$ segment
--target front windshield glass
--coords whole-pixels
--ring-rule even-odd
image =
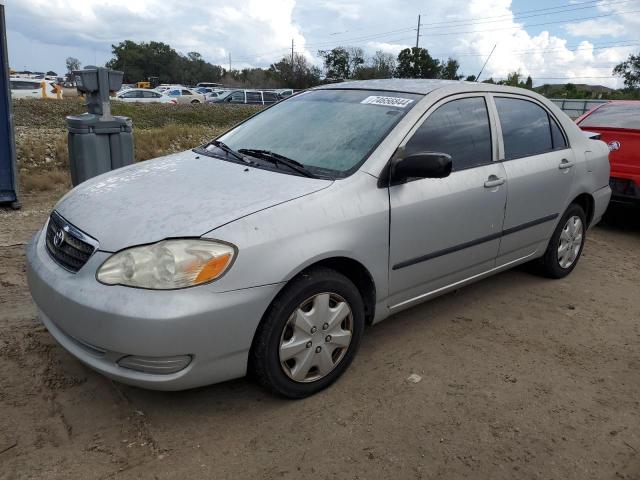
[[[361,165],[371,152],[408,111],[420,100],[421,95],[367,90],[313,90],[292,97],[258,114],[218,139],[236,151],[243,149],[265,150],[279,154],[301,163],[310,170],[317,173],[341,177],[350,174]]]

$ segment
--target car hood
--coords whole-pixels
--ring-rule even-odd
[[[188,151],[139,163],[101,175],[82,183],[64,196],[55,208],[66,220],[97,240],[100,250],[114,252],[126,247],[153,242],[172,237],[197,237],[220,226],[255,212],[328,187],[333,181],[322,179],[315,179],[265,170],[234,163]]]

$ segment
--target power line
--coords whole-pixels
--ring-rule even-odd
[[[535,24],[531,24],[525,25],[528,27],[542,26],[556,24],[560,24],[578,22],[586,20],[596,19],[625,14],[635,14],[640,13],[640,10],[635,10],[631,11],[625,11],[586,17],[577,18],[548,22],[543,22]],[[441,36],[456,35],[489,32],[493,32],[497,30],[510,30],[523,28],[519,25],[518,26],[497,28],[494,28],[486,30],[481,30],[450,32],[431,33],[429,36]]]
[[[492,23],[501,22],[511,20],[517,20],[552,14],[560,14],[597,7],[605,7],[618,4],[628,3],[635,0],[617,0],[604,3],[599,0],[587,2],[560,7],[551,7],[520,12],[519,13],[505,14],[496,16],[472,18],[468,19],[454,20],[443,22],[437,22],[421,25],[428,28],[443,28],[448,26],[455,27],[470,25]],[[581,5],[591,3],[594,5],[576,7],[576,5]],[[530,12],[545,12],[541,13],[527,14]],[[548,11],[553,9],[563,9],[556,11]],[[452,25],[457,22],[459,25]]]
[[[380,40],[384,38],[389,43],[401,41],[408,41],[408,36],[401,39],[391,39],[385,38],[401,32],[407,32],[416,29],[413,27],[408,27],[403,29],[399,29],[340,40],[340,44],[344,45],[354,42],[367,42],[375,40]],[[624,14],[633,14],[640,13],[640,9],[631,11],[625,11],[585,17],[574,18],[556,21],[535,23],[527,25],[527,27],[543,26],[548,25],[569,23]],[[480,33],[489,31],[518,29],[523,27],[519,26],[494,28],[487,30],[481,30],[431,33],[430,36],[444,36],[465,34]],[[309,43],[305,44],[305,48],[321,48],[336,45],[336,39],[319,43]],[[256,53],[248,54],[242,58],[256,58],[262,56],[266,56],[272,53],[278,52],[281,50],[275,50],[270,52]]]

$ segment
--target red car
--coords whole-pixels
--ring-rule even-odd
[[[612,101],[598,106],[577,119],[576,123],[583,130],[600,134],[600,138],[609,145],[610,152],[609,158],[611,166],[610,183],[612,191],[611,203],[612,202],[640,207],[640,101]]]

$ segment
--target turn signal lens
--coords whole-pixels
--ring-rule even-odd
[[[154,244],[130,248],[117,253],[107,259],[99,269],[96,276],[99,282],[109,285],[120,285],[151,289],[174,289],[190,287],[213,281],[225,273],[231,265],[236,254],[236,249],[231,245],[214,241],[198,239],[184,239],[180,240],[165,240]]]

